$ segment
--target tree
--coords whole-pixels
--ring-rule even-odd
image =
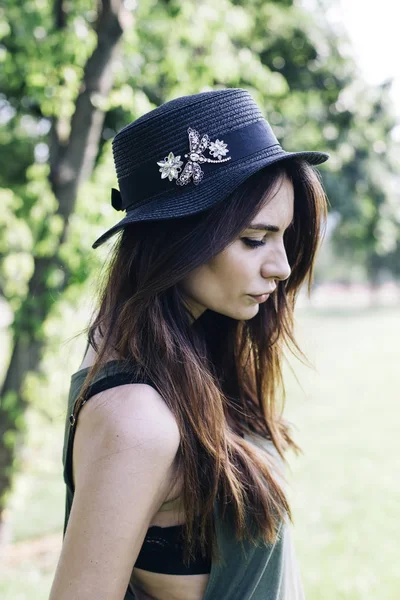
[[[0,492],[2,499],[0,510],[4,508],[4,493],[10,485],[17,432],[22,426],[21,416],[27,406],[21,390],[24,374],[38,367],[44,340],[42,325],[48,315],[55,298],[54,292],[59,294],[67,284],[70,273],[69,265],[63,260],[62,247],[67,237],[70,217],[73,213],[79,184],[91,176],[97,155],[104,121],[104,112],[99,101],[110,93],[114,79],[113,67],[119,50],[119,42],[127,21],[121,0],[104,0],[99,4],[93,31],[95,37],[93,50],[86,58],[81,68],[82,57],[75,66],[83,72],[73,112],[67,102],[72,100],[76,86],[69,85],[68,77],[77,80],[67,65],[74,53],[71,33],[67,29],[67,15],[62,0],[57,0],[53,7],[53,14],[44,14],[47,9],[38,10],[33,2],[20,6],[9,6],[8,34],[3,41],[7,50],[6,71],[13,75],[12,61],[19,62],[32,51],[32,67],[26,69],[27,83],[17,77],[9,83],[9,93],[13,91],[13,84],[18,96],[8,96],[9,107],[14,100],[17,110],[21,92],[30,94],[26,96],[33,104],[32,109],[40,118],[47,117],[51,123],[49,134],[50,146],[50,158],[47,171],[47,178],[37,190],[45,193],[51,207],[46,218],[37,223],[32,235],[34,242],[32,271],[26,295],[21,301],[15,314],[11,358],[1,392],[0,421]],[[49,79],[56,82],[55,88],[60,94],[59,102],[49,103],[32,92],[36,85],[44,93]],[[32,212],[35,207],[28,200],[36,200],[34,192],[31,199],[27,193],[19,207],[22,212]],[[31,31],[38,40],[45,40],[42,47],[46,62],[35,51]],[[22,11],[27,11],[30,19],[22,19]],[[47,66],[47,74],[34,67]],[[43,26],[44,22],[48,25],[48,36]],[[62,270],[61,279],[54,276]],[[21,175],[16,168],[15,176]],[[32,89],[21,89],[30,85]],[[67,107],[62,104],[65,99]]]
[[[284,147],[289,150],[301,148],[331,151],[332,159],[321,169],[333,208],[341,215],[345,226],[337,230],[337,249],[355,257],[355,248],[361,248],[356,260],[371,263],[372,274],[379,247],[370,240],[392,220],[391,197],[381,185],[381,168],[389,182],[393,169],[392,148],[382,153],[374,142],[387,140],[393,121],[382,90],[365,86],[358,79],[354,63],[341,52],[341,39],[324,21],[307,12],[291,0],[222,0],[184,1],[126,0],[54,2],[53,6],[29,0],[21,5],[6,1],[7,13],[0,13],[1,57],[4,67],[1,73],[0,116],[5,127],[1,130],[0,159],[8,167],[0,172],[2,212],[0,216],[0,288],[14,315],[11,357],[3,386],[0,413],[0,508],[4,506],[11,477],[28,397],[24,383],[29,373],[40,371],[41,357],[46,343],[45,324],[62,297],[79,297],[91,270],[99,263],[98,255],[91,250],[91,242],[115,219],[104,197],[114,181],[110,140],[120,128],[155,106],[174,97],[219,87],[246,87],[265,112]],[[392,269],[398,247],[398,215],[386,260]]]

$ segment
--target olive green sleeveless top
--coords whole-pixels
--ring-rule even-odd
[[[219,551],[222,559],[218,562],[212,562],[209,578],[203,600],[303,600],[304,596],[294,550],[289,522],[282,521],[279,526],[277,539],[274,544],[267,544],[262,540],[256,544],[246,541],[239,542],[235,538],[233,524],[229,517],[221,518],[221,508],[217,500],[214,506],[214,520]],[[63,476],[66,486],[66,496],[64,530],[65,535],[74,495],[74,489],[72,477],[72,450],[75,428],[70,417],[89,368],[84,368],[72,374],[67,408],[62,459],[63,463]],[[103,378],[122,373],[128,373],[129,366],[123,361],[111,361],[101,368],[91,383],[97,383]],[[283,469],[283,464],[273,444],[258,436],[245,435],[246,441],[265,449],[275,457]],[[170,510],[179,499],[163,503],[161,510]],[[133,590],[129,587],[123,600],[136,600]],[[132,378],[132,382],[143,383],[140,381]]]

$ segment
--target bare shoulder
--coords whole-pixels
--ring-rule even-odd
[[[81,408],[77,422],[73,453],[73,479],[78,478],[80,472],[90,458],[109,452],[124,452],[127,460],[129,451],[140,453],[143,459],[146,454],[149,459],[154,456],[161,465],[175,457],[180,443],[180,433],[174,415],[156,389],[150,385],[134,383],[111,388],[93,396]],[[80,368],[90,367],[96,359],[96,351],[90,345]],[[107,360],[119,358],[108,352]]]
[[[77,420],[73,451],[75,482],[74,497],[60,557],[51,591],[50,600],[65,600],[81,597],[99,600],[118,600],[123,597],[128,585],[132,570],[150,523],[166,497],[174,471],[173,465],[180,441],[179,430],[174,416],[159,393],[147,384],[128,384],[109,389],[92,397],[83,405]]]
[[[84,458],[90,456],[97,460],[102,456],[112,453],[125,453],[127,461],[132,459],[132,453],[136,454],[138,458],[149,461],[154,460],[166,465],[173,461],[178,450],[180,439],[179,429],[175,417],[157,390],[150,385],[134,383],[111,388],[92,396],[81,409],[77,423],[74,446],[77,468],[75,472],[78,479],[81,469],[90,458]]]

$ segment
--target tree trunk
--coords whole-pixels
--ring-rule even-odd
[[[77,99],[68,141],[61,143],[57,134],[57,123],[53,121],[50,154],[50,182],[58,203],[57,211],[63,221],[60,243],[67,237],[69,219],[74,210],[79,183],[88,179],[92,173],[97,153],[104,120],[104,113],[93,105],[91,99],[93,94],[107,97],[113,85],[113,64],[116,57],[126,15],[122,0],[103,0],[97,26],[97,46],[87,62],[79,95]],[[0,413],[0,540],[8,535],[4,533],[4,510],[13,475],[13,465],[17,447],[23,437],[20,425],[27,403],[22,394],[23,383],[27,371],[38,370],[45,341],[36,331],[35,323],[43,323],[47,317],[54,301],[47,287],[47,271],[61,265],[59,259],[55,257],[36,257],[27,295],[16,315],[13,327],[14,334],[10,361],[1,392]],[[62,3],[56,0],[54,6],[55,26],[60,29],[65,25],[65,16],[62,11]],[[66,277],[61,290],[68,284]]]

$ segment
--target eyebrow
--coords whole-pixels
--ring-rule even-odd
[[[269,224],[261,223],[253,223],[248,226],[248,229],[259,230],[273,232],[279,232],[280,228],[277,226]],[[292,220],[293,221],[289,224],[288,228],[292,225],[294,221]]]

